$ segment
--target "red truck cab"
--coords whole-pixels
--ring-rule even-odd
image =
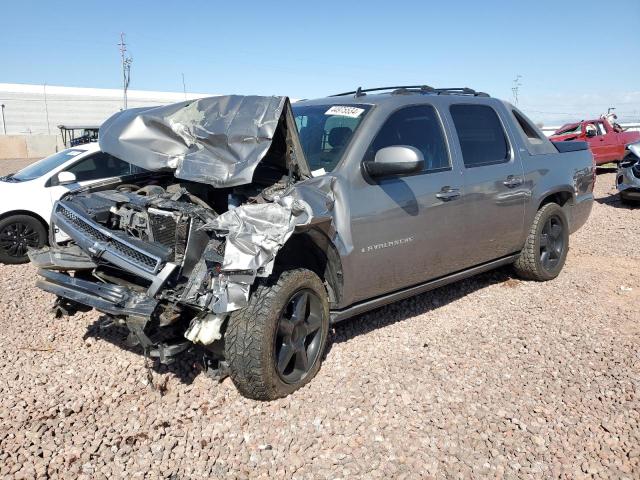
[[[596,165],[600,165],[611,162],[618,162],[622,160],[627,152],[625,150],[626,145],[640,140],[640,132],[634,131],[625,131],[617,125],[612,125],[605,117],[593,120],[583,120],[577,123],[566,124],[559,128],[549,139],[554,142],[570,141],[577,140],[586,141],[589,145],[593,155]]]

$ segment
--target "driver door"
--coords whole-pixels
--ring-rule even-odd
[[[606,162],[608,157],[608,149],[605,143],[604,131],[601,124],[594,122],[589,122],[584,125],[585,139],[589,145],[595,160],[597,164]],[[593,132],[592,136],[589,136],[589,129]]]
[[[390,114],[371,144],[364,160],[373,159],[378,150],[391,146],[411,146],[422,152],[425,162],[424,170],[414,174],[370,179],[364,173],[361,182],[354,182],[350,191],[354,264],[358,274],[354,302],[418,284],[460,269],[464,260],[458,254],[464,241],[464,209],[462,202],[463,179],[459,168],[454,167],[440,116],[433,106],[424,104],[404,107]]]

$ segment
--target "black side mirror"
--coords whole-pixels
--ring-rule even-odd
[[[367,161],[363,162],[363,166],[369,176],[373,178],[394,175],[409,175],[421,171],[424,167],[424,158],[421,152],[416,148],[409,146],[391,146],[377,150],[374,161]]]

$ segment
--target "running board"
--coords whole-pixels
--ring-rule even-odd
[[[513,263],[520,254],[514,254],[465,270],[398,291],[370,300],[355,304],[343,310],[335,310],[330,312],[330,322],[333,324],[357,315],[383,306],[388,304],[420,294],[463,279],[512,263]]]

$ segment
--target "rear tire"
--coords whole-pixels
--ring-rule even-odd
[[[27,254],[27,247],[40,248],[45,245],[47,238],[46,228],[40,221],[33,217],[28,215],[13,215],[3,218],[0,222],[0,262],[7,264],[21,264],[29,261]]]
[[[567,219],[562,207],[555,203],[548,203],[540,208],[536,214],[524,247],[514,265],[516,272],[521,278],[539,281],[546,281],[556,278],[562,269],[565,262],[569,246],[569,227]]]
[[[274,279],[259,284],[251,295],[247,307],[232,312],[225,335],[225,356],[230,368],[231,378],[242,395],[256,400],[271,400],[286,396],[308,383],[318,372],[327,340],[329,323],[329,307],[326,289],[318,276],[307,269],[297,269],[284,272]]]

